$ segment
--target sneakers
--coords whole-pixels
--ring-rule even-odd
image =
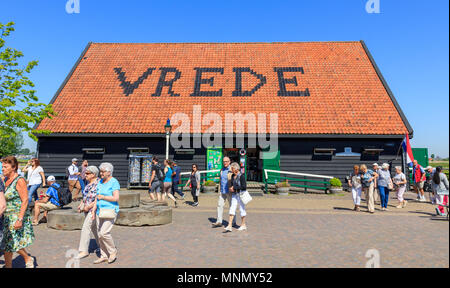
[[[92,263],[95,264],[99,264],[104,262],[108,262],[109,260],[110,259],[106,258],[101,257],[99,258]]]
[[[222,227],[222,223],[217,222],[212,224],[212,228],[215,228]]]
[[[31,259],[27,261],[26,264],[26,268],[35,268],[34,261],[35,263],[35,257],[31,256],[30,258]]]
[[[110,257],[108,259],[108,263],[111,264],[115,262],[117,258],[117,251],[114,253],[110,254]]]
[[[223,229],[225,230],[224,233],[231,232],[232,232],[232,227],[228,227],[228,226]]]
[[[197,202],[195,202],[191,205],[195,207],[199,205],[199,203]]]
[[[425,197],[421,197],[423,198],[420,198],[419,202],[426,202],[426,198]]]
[[[240,226],[238,229],[238,231],[243,231],[247,230],[247,228],[245,224],[244,226]]]
[[[398,209],[400,209],[404,207],[402,203],[397,206],[395,207]]]

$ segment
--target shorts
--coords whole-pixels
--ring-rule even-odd
[[[161,182],[159,181],[155,181],[153,182],[152,182],[150,190],[151,193],[155,192],[160,193],[161,191]]]
[[[47,202],[49,203],[39,203],[39,207],[44,211],[50,211],[59,209],[59,206],[52,204],[54,203]]]
[[[424,187],[424,182],[426,181],[422,181],[420,182],[415,182],[414,185],[416,187],[419,189],[423,189]]]

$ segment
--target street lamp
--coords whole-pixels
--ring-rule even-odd
[[[170,119],[167,119],[166,125],[164,126],[166,135],[166,159],[169,159],[169,141],[170,135],[172,128],[171,124],[170,123]]]

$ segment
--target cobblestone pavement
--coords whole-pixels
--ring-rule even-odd
[[[242,232],[235,230],[231,233],[224,234],[222,228],[213,229],[210,224],[216,217],[215,206],[217,202],[217,196],[201,196],[199,207],[190,207],[186,202],[173,211],[173,223],[165,226],[136,228],[115,226],[112,231],[113,237],[119,250],[117,263],[95,265],[91,263],[97,258],[95,253],[80,261],[80,267],[254,267],[364,267],[369,258],[365,257],[367,249],[376,249],[380,252],[381,267],[449,267],[449,224],[446,220],[431,216],[435,207],[430,204],[411,201],[406,209],[399,210],[392,206],[388,212],[378,211],[373,215],[363,212],[351,212],[352,204],[350,195],[337,196],[300,194],[281,198],[277,196],[267,196],[256,198],[248,207],[248,231]],[[38,267],[65,267],[68,260],[65,253],[78,247],[80,231],[66,232],[48,229],[44,224],[35,228],[36,240],[28,251],[37,258]],[[16,255],[14,267],[24,267],[22,259]],[[390,205],[394,205],[396,200],[391,198]],[[414,198],[413,194],[408,194],[409,199]],[[1,264],[4,257],[0,257]]]

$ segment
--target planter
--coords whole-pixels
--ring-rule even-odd
[[[203,186],[202,193],[207,194],[214,194],[216,190],[216,186]]]
[[[329,190],[330,193],[333,194],[340,193],[344,190],[343,189],[342,187],[331,187]]]
[[[284,196],[290,195],[289,194],[290,187],[277,187],[276,189],[276,193],[279,195]]]

